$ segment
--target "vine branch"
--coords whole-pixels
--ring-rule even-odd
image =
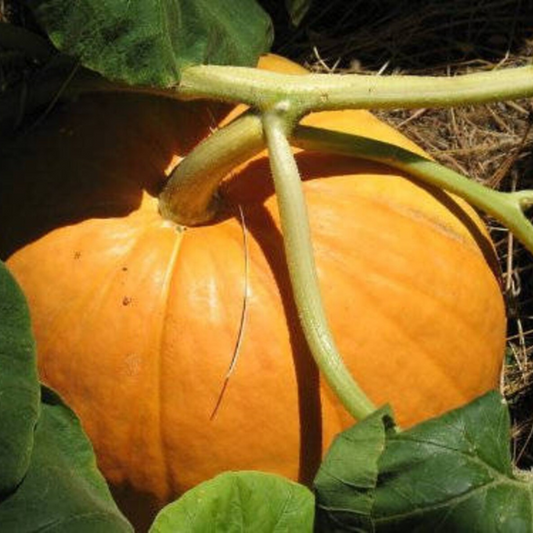
[[[462,197],[472,205],[490,215],[508,228],[533,255],[533,226],[523,212],[533,206],[533,191],[527,190],[507,193],[491,189],[429,159],[392,144],[360,136],[314,127],[297,125],[291,132],[291,144],[302,149],[332,153],[375,161],[397,169],[421,181]],[[257,114],[249,113],[216,132],[193,150],[173,172],[161,198],[161,211],[163,215],[182,225],[192,225],[209,221],[216,213],[216,191],[221,180],[234,168],[263,149],[264,141],[261,118]]]
[[[329,328],[320,292],[314,257],[306,206],[299,171],[286,135],[287,125],[282,112],[275,108],[263,115],[263,123],[279,209],[286,257],[294,297],[303,331],[314,358],[328,384],[350,414],[357,419],[362,419],[374,412],[376,408],[359,387],[344,364],[336,346]]]
[[[491,189],[431,160],[402,148],[388,143],[351,134],[306,126],[296,126],[291,139],[293,145],[309,150],[322,151],[376,161],[400,170],[424,182],[460,196],[472,205],[490,215],[509,229],[533,255],[533,225],[522,212],[533,205],[533,190],[527,190],[507,193]]]

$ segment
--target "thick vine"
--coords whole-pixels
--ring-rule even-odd
[[[289,106],[285,106],[286,102],[282,102],[263,115],[263,123],[280,215],[286,259],[294,297],[303,331],[314,358],[327,382],[350,414],[357,419],[362,419],[374,412],[375,407],[356,383],[345,365],[331,334],[321,298],[312,245],[306,205],[297,164],[287,138],[287,133],[290,129]]]

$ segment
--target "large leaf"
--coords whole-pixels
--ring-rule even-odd
[[[391,425],[389,408],[383,408],[351,428],[339,434],[335,439],[319,470],[314,482],[318,507],[317,521],[321,526],[321,531],[339,531],[346,526],[355,527],[346,531],[372,531],[372,510],[374,502],[374,492],[378,478],[378,462],[385,449],[387,429]]]
[[[314,501],[312,493],[306,488],[279,476],[257,472],[230,472],[220,475],[192,489],[179,499],[161,510],[149,533],[216,533],[284,533],[293,532],[304,533],[313,531]]]
[[[98,72],[112,80],[134,84],[167,87],[177,84],[183,67],[198,64],[226,64],[248,66],[255,65],[260,54],[268,50],[272,40],[271,20],[255,0],[75,0],[25,0],[28,4],[56,47],[65,53],[79,59],[82,65]]]
[[[97,469],[92,448],[81,428],[78,420],[72,411],[64,405],[58,396],[48,389],[43,388],[41,413],[35,434],[35,443],[32,453],[30,466],[22,482],[12,494],[0,501],[0,532],[5,533],[30,533],[44,530],[48,533],[131,533],[133,529],[116,507],[105,481]]]
[[[358,424],[340,436],[334,443],[315,481],[318,506],[317,519],[321,531],[431,532],[478,533],[506,532],[529,533],[533,532],[533,485],[530,476],[513,470],[509,447],[510,425],[508,411],[501,397],[494,391],[463,408],[422,424],[408,431],[397,433],[386,427],[386,417],[373,416],[368,423]],[[362,466],[355,466],[363,453],[369,460]],[[364,485],[362,479],[373,480],[374,487]],[[369,446],[366,439],[379,443],[379,446]],[[375,422],[380,419],[384,421],[381,428]],[[379,447],[385,445],[384,451],[379,454]]]
[[[26,472],[29,465],[33,442],[34,430],[39,411],[39,388],[34,353],[34,344],[27,306],[23,295],[4,265],[0,261],[0,495],[13,490],[19,484]]]

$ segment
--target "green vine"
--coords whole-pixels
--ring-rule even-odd
[[[478,104],[533,96],[533,66],[518,67],[449,77],[393,75],[389,76],[325,74],[293,75],[264,71],[253,68],[209,65],[187,67],[183,72],[180,84],[171,89],[113,83],[87,69],[81,69],[62,94],[64,99],[88,92],[130,92],[155,95],[179,100],[206,99],[246,104],[255,109],[266,110],[282,100],[290,101],[294,113],[300,117],[313,111],[356,108],[372,109],[438,107],[451,107],[459,105]],[[67,69],[60,69],[42,74],[29,97],[28,103],[29,109],[46,103],[53,99],[72,69],[72,62],[68,62]],[[18,100],[17,90],[13,90],[3,94],[0,104],[0,119],[10,117],[12,103]]]
[[[293,132],[292,142],[296,146],[309,150],[318,150],[341,155],[346,155],[384,163],[424,182],[460,196],[472,205],[488,214],[505,226],[516,236],[533,255],[533,226],[523,212],[533,205],[533,190],[526,190],[508,193],[490,189],[442,165],[400,147],[388,143],[355,135],[299,125]]]
[[[385,164],[408,174],[421,181],[462,197],[472,205],[490,215],[511,231],[533,255],[533,226],[523,212],[533,206],[533,191],[527,190],[508,193],[490,189],[446,167],[424,157],[392,144],[356,135],[306,126],[298,125],[292,129],[290,136],[292,145],[308,150],[327,152],[370,160]],[[256,114],[247,114],[226,127],[217,131],[190,153],[173,172],[161,197],[162,214],[182,225],[193,225],[209,221],[216,213],[214,200],[219,183],[231,169],[243,163],[265,147],[261,117]]]
[[[349,413],[356,419],[362,419],[374,412],[376,408],[354,380],[345,365],[332,337],[321,298],[312,245],[306,205],[297,164],[287,138],[287,133],[290,129],[291,121],[288,115],[290,108],[282,102],[263,115],[263,123],[280,215],[286,258],[294,296],[301,324],[307,341],[316,362],[327,382]]]
[[[357,108],[373,109],[435,107],[450,107],[460,105],[477,104],[533,96],[533,66],[520,67],[448,77],[393,75],[389,76],[326,74],[311,74],[304,76],[276,73],[241,67],[222,67],[210,65],[191,67],[185,70],[180,84],[175,91],[180,98],[206,98],[243,103],[264,110],[270,108],[276,101],[289,100],[296,113],[304,115],[312,111]]]

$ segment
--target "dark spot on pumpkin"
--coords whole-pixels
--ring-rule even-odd
[[[124,266],[123,266],[121,270],[124,272],[127,272],[128,271],[128,267]]]
[[[132,301],[133,300],[129,297],[125,296],[122,301],[122,304],[125,306],[129,305]]]
[[[75,260],[80,259],[81,255],[81,252],[80,251],[76,251],[74,254],[74,258]]]

